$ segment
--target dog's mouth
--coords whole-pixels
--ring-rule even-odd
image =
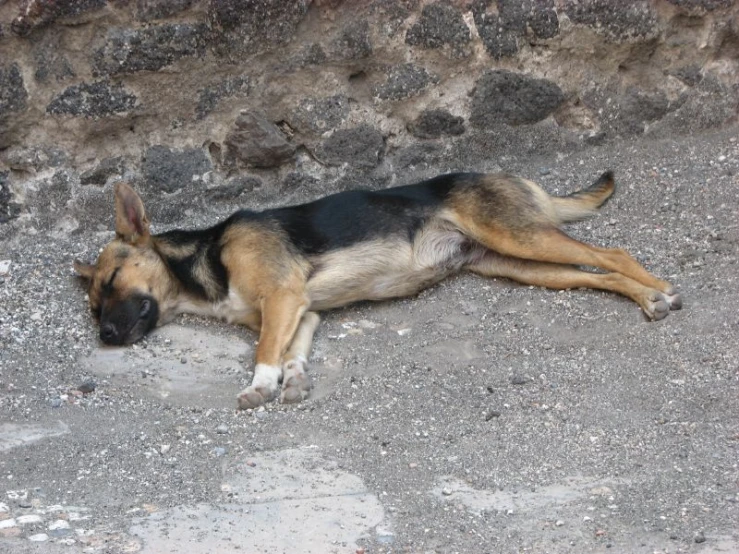
[[[125,300],[106,310],[101,314],[100,331],[100,338],[103,343],[113,346],[130,345],[141,339],[155,327],[158,319],[159,310],[157,302],[152,296],[138,294],[132,296]]]

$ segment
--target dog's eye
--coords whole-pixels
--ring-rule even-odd
[[[145,299],[141,301],[140,308],[140,317],[144,317],[148,314],[150,310],[151,304],[150,300],[146,299]]]

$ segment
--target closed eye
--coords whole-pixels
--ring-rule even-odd
[[[111,276],[107,282],[103,284],[102,289],[103,294],[111,294],[113,290],[113,283],[121,267],[117,267],[113,272]]]

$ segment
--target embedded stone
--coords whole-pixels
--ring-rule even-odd
[[[424,68],[411,63],[395,66],[389,71],[387,79],[385,83],[378,85],[373,89],[374,96],[383,100],[397,100],[404,99],[419,94],[431,84],[435,84],[439,82],[439,77],[429,72]]]
[[[89,117],[102,117],[127,112],[134,108],[137,100],[136,96],[127,92],[121,84],[112,84],[106,80],[88,84],[84,83],[69,87],[53,99],[47,107],[45,112],[55,115],[67,115]]]
[[[424,110],[415,121],[408,126],[410,132],[418,138],[429,139],[439,138],[443,136],[457,136],[463,134],[465,130],[464,125],[464,121],[462,117],[455,116],[445,110],[439,109],[433,109],[429,110]]]
[[[149,148],[144,155],[142,169],[145,179],[152,189],[158,190],[168,193],[174,192],[193,180],[193,176],[200,176],[213,168],[212,164],[203,150],[199,149],[174,150],[162,145],[156,145]]]
[[[236,120],[233,128],[228,134],[225,141],[227,147],[226,158],[226,163],[266,168],[276,167],[291,159],[294,155],[296,149],[294,145],[290,143],[280,129],[273,123],[257,112],[243,112]]]
[[[384,140],[380,131],[368,125],[361,125],[355,128],[336,131],[319,146],[319,158],[326,163],[333,165],[340,165],[344,163],[357,167],[375,167],[379,163],[381,154],[384,150]]]
[[[494,128],[502,123],[510,125],[531,124],[542,120],[556,110],[564,100],[564,94],[558,85],[550,81],[504,70],[492,70],[487,72],[478,80],[472,102],[470,122],[474,126],[480,128]]]
[[[0,118],[7,115],[26,110],[27,104],[28,94],[24,85],[24,81],[18,64],[14,62],[11,66],[0,65]]]

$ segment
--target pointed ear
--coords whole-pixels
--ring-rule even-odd
[[[76,273],[81,277],[85,279],[90,280],[94,276],[95,270],[95,266],[91,264],[87,264],[82,262],[78,260],[75,260],[73,265]]]
[[[147,239],[149,236],[149,221],[146,215],[142,201],[135,191],[127,183],[119,182],[115,186],[116,233],[125,241],[133,244],[136,243],[141,239]]]

